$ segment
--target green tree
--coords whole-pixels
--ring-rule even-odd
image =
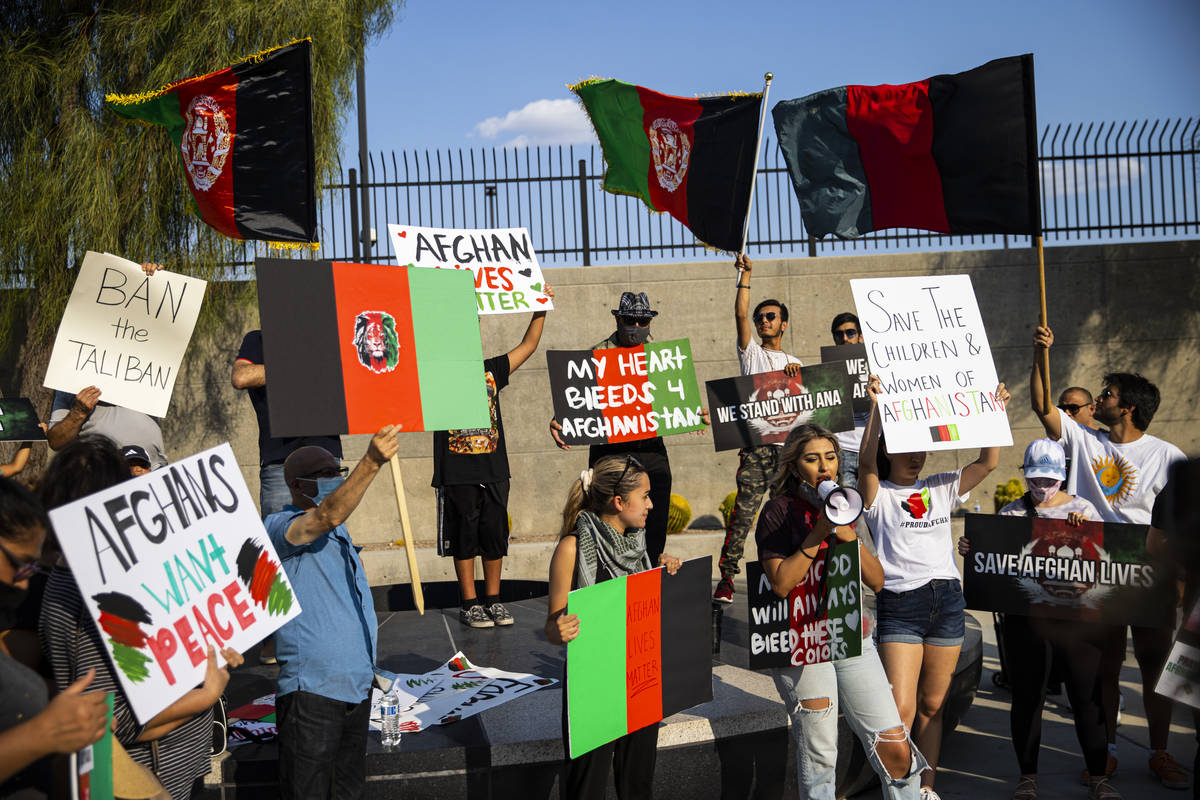
[[[7,0],[0,22],[0,253],[0,386],[12,394],[33,397],[44,420],[48,416],[50,397],[41,385],[57,325],[85,250],[109,251],[137,261],[158,261],[170,269],[208,279],[223,274],[230,264],[248,261],[262,246],[236,244],[209,229],[191,211],[178,156],[161,127],[130,123],[103,106],[104,94],[145,92],[179,79],[222,69],[256,52],[306,36],[313,41],[314,132],[318,187],[334,175],[341,123],[353,99],[353,76],[363,46],[390,26],[398,3],[393,0],[126,0]],[[252,284],[226,281],[210,283],[200,327],[201,336],[234,305],[253,299]]]

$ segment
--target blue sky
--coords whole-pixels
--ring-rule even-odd
[[[771,102],[849,83],[902,83],[965,70],[997,57],[1034,52],[1039,124],[1188,116],[1200,112],[1200,2],[1189,0],[1008,1],[984,4],[968,0],[925,2],[784,2],[698,3],[615,0],[605,3],[457,0],[409,0],[386,37],[369,47],[367,55],[368,129],[370,150],[484,147],[527,144],[588,144],[595,139],[564,84],[589,76],[615,77],[679,96],[761,88],[763,72],[774,72]],[[342,153],[356,161],[357,131],[352,107],[344,128]]]

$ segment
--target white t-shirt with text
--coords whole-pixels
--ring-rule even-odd
[[[882,481],[872,506],[864,514],[875,541],[879,560],[883,568],[885,580],[884,589],[896,592],[909,591],[936,579],[954,580],[960,577],[955,560],[951,529],[951,512],[958,501],[961,470],[939,473],[906,486],[899,486],[889,481]]]
[[[1103,521],[1149,524],[1154,500],[1167,481],[1169,468],[1186,457],[1178,447],[1150,434],[1144,434],[1134,442],[1118,443],[1110,441],[1108,432],[1095,430],[1079,424],[1057,409],[1053,409],[1058,413],[1062,432],[1061,442],[1072,465],[1066,490],[1091,502],[1101,514]]]

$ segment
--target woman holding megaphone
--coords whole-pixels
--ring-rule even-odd
[[[813,798],[835,798],[839,708],[862,743],[887,798],[915,800],[919,794],[919,775],[928,765],[911,741],[892,698],[887,678],[871,638],[872,623],[863,608],[862,655],[775,670],[774,679],[792,719],[791,731],[797,740],[798,778],[802,796]],[[858,541],[852,517],[857,516],[856,495],[830,489],[840,477],[840,448],[833,434],[817,425],[801,425],[791,432],[782,449],[774,482],[775,496],[762,510],[755,534],[760,563],[775,593],[783,598],[805,581],[820,585],[830,548],[840,543]],[[877,592],[884,584],[883,568],[874,554],[859,541],[861,581]]]

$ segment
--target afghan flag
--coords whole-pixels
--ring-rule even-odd
[[[460,428],[487,428],[491,426],[473,278],[470,270],[412,268],[317,261],[258,258],[256,263],[271,437],[309,436],[315,432],[356,434],[373,433],[387,424],[398,424],[403,432]]]
[[[1032,54],[994,60],[973,70],[902,85],[845,86],[778,103],[772,110],[775,126],[808,233],[819,237],[832,233],[844,239],[887,228],[911,228],[951,234],[1041,234],[1040,199]]]
[[[701,242],[724,251],[740,252],[750,201],[751,185],[757,162],[757,145],[762,106],[762,93],[693,98],[670,96],[612,79],[593,79],[570,87],[582,101],[598,136],[607,166],[602,188],[609,192],[641,198],[655,212],[665,211],[686,226]]]
[[[220,71],[175,82],[159,90],[135,95],[107,94],[106,105],[121,116],[164,126],[179,152],[196,211],[208,226],[231,238],[265,240],[282,243],[317,243],[311,62],[311,41],[306,39],[260,53],[232,67]]]
[[[711,556],[687,560],[675,575],[668,575],[663,567],[606,581],[569,593],[567,611],[580,617],[580,635],[567,644],[567,698],[569,752],[571,759],[625,735],[712,699],[710,586]]]

